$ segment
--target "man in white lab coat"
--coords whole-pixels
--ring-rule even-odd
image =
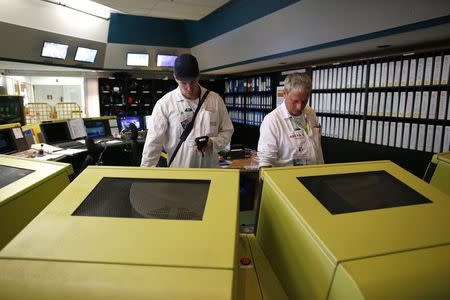
[[[264,118],[260,128],[260,137],[258,143],[258,149],[259,167],[265,167],[272,166],[276,167],[281,166],[293,166],[309,164],[319,164],[324,163],[321,145],[320,144],[320,126],[317,122],[316,115],[313,109],[307,105],[309,97],[311,93],[312,86],[310,77],[306,74],[295,73],[287,76],[284,82],[284,102],[278,107]]]
[[[178,84],[178,88],[164,95],[156,104],[153,110],[151,126],[148,130],[142,157],[141,166],[154,167],[158,163],[162,148],[166,150],[168,163],[173,156],[185,128],[192,120],[200,100],[205,94],[207,90],[199,85],[199,70],[198,63],[195,57],[189,54],[182,54],[176,59],[174,67],[174,77]],[[218,152],[224,149],[230,142],[233,131],[233,127],[223,100],[217,93],[210,91],[202,104],[194,121],[192,130],[180,147],[170,166],[183,168],[212,167],[218,167]],[[208,136],[208,141],[204,146],[198,147],[195,138]]]

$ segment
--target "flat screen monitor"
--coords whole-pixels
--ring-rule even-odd
[[[75,57],[75,61],[83,62],[94,63],[97,53],[97,49],[93,49],[81,47],[78,47],[76,53]]]
[[[137,66],[148,67],[149,58],[149,54],[143,53],[127,53],[127,66]]]
[[[385,171],[372,171],[367,172],[300,177],[297,178],[331,214],[338,214],[347,213],[412,205],[431,203],[431,201]]]
[[[176,59],[178,57],[175,55],[168,55],[158,54],[157,57],[157,67],[173,67]]]
[[[46,57],[60,59],[64,60],[66,57],[68,49],[69,46],[64,44],[49,42],[45,41],[43,46],[41,54],[41,56]]]
[[[142,124],[140,116],[123,116],[119,118],[120,122],[121,129],[128,129],[130,123],[134,123],[137,129],[139,130],[143,130]]]
[[[54,144],[69,141],[71,140],[71,138],[67,122],[57,122],[53,123],[46,123],[40,124],[41,131],[44,136],[45,140],[47,144]]]
[[[7,154],[13,152],[17,150],[14,142],[12,138],[12,131],[9,127],[8,129],[4,129],[0,130],[0,154]]]
[[[93,138],[101,138],[106,136],[106,128],[104,122],[101,120],[85,120],[84,123],[86,130],[87,136]]]

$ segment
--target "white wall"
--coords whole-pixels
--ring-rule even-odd
[[[99,93],[98,78],[86,78],[85,81],[85,87],[84,91],[85,95],[86,102],[85,100],[86,106],[85,104],[84,110],[86,114],[86,117],[95,117],[100,116],[99,95]]]
[[[198,61],[201,69],[206,69],[289,51],[319,45],[330,42],[384,30],[448,15],[450,14],[450,0],[437,0],[430,2],[418,0],[381,0],[377,1],[367,0],[342,0],[338,1],[320,0],[303,0],[236,29],[214,38],[191,49],[192,54],[202,58]]]
[[[58,5],[38,0],[0,0],[0,21],[8,23],[41,30],[75,37],[94,41],[106,43],[108,34],[109,21],[83,13]]]

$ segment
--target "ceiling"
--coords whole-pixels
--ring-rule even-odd
[[[91,0],[93,1],[111,8],[125,14],[173,19],[199,20],[208,15],[229,1],[230,0],[125,0]]]

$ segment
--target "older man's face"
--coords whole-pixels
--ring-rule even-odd
[[[289,92],[290,93],[284,92],[285,104],[288,111],[292,116],[299,116],[302,112],[306,105],[307,105],[310,94],[310,92],[303,90],[298,90],[294,89]]]

